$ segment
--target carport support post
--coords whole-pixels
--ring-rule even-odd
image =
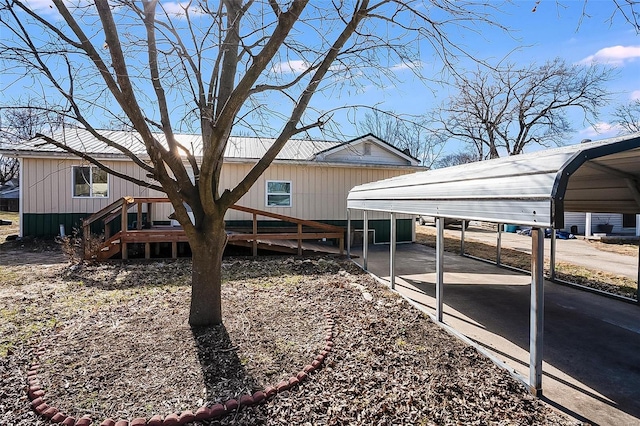
[[[391,289],[395,289],[395,265],[396,243],[396,215],[393,211],[390,215],[390,276],[390,281]]]
[[[465,253],[465,230],[467,221],[465,220],[462,221],[461,235],[461,239],[460,244],[461,244],[460,249],[460,255],[462,255],[462,257]]]
[[[529,381],[531,393],[537,396],[542,395],[542,370],[543,348],[544,302],[544,230],[539,228],[532,228],[532,235],[531,279],[530,322],[530,376]]]
[[[367,210],[363,210],[363,247],[362,251],[363,255],[363,268],[366,272],[368,269],[368,214]]]
[[[436,293],[436,316],[438,323],[443,321],[443,267],[444,247],[444,218],[438,216],[436,219]]]
[[[347,209],[347,233],[346,231],[347,237],[347,258],[351,258],[351,209]]]
[[[552,228],[551,234],[550,257],[550,278],[553,282],[556,278],[555,260],[556,252],[556,233],[555,228]]]
[[[501,246],[502,224],[498,222],[497,227],[497,246],[496,261],[496,265],[500,266],[501,262]]]

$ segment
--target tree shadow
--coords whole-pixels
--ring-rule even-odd
[[[198,357],[201,366],[206,392],[206,400],[215,403],[223,403],[232,398],[237,398],[244,394],[251,394],[256,391],[264,388],[258,381],[248,373],[242,360],[238,357],[237,350],[224,325],[211,326],[191,327]]]

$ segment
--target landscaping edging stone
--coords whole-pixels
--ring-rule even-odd
[[[171,413],[164,417],[160,415],[155,415],[148,419],[140,417],[129,420],[120,419],[116,421],[110,418],[104,419],[98,426],[180,426],[198,420],[211,420],[220,419],[240,409],[265,403],[277,394],[291,389],[299,385],[308,378],[311,373],[320,369],[334,345],[333,339],[335,323],[330,312],[325,312],[324,316],[326,320],[325,330],[325,346],[310,363],[306,365],[296,374],[274,386],[266,386],[263,390],[243,395],[236,399],[230,399],[223,403],[218,403],[211,406],[205,405],[194,411],[186,410],[180,413]],[[46,351],[42,345],[37,349],[34,361],[27,372],[27,394],[33,409],[41,417],[49,419],[51,423],[66,426],[93,426],[93,420],[90,415],[85,415],[78,419],[67,415],[56,407],[47,403],[46,394],[38,378],[38,373],[41,367],[39,361]]]

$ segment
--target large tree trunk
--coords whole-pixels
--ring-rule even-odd
[[[205,227],[206,231],[204,231],[195,238],[189,241],[192,252],[192,293],[189,320],[189,324],[193,326],[201,326],[222,324],[221,299],[221,290],[222,276],[221,267],[223,254],[227,239],[224,227],[224,219],[214,220],[210,227]]]

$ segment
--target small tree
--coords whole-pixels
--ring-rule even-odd
[[[53,9],[33,10],[20,0],[2,0],[0,55],[8,74],[37,81],[48,99],[57,94],[65,119],[89,130],[101,142],[129,157],[154,180],[150,183],[119,174],[87,153],[74,150],[49,135],[40,135],[47,142],[72,153],[117,176],[166,193],[187,236],[193,255],[192,293],[189,322],[193,325],[221,324],[221,262],[226,240],[224,213],[248,191],[291,137],[323,126],[329,117],[309,107],[316,93],[329,90],[334,97],[351,84],[388,84],[393,81],[392,64],[417,64],[420,41],[429,40],[435,55],[448,65],[460,51],[445,34],[492,23],[489,14],[494,7],[483,2],[364,0],[352,2],[311,2],[307,0],[224,0],[212,3],[197,0],[177,6],[156,1],[98,0],[93,2],[52,0]],[[275,134],[275,141],[235,187],[223,188],[219,186],[225,148],[234,128],[242,124],[258,133]],[[146,147],[149,163],[96,130],[101,125],[115,120],[134,130]],[[173,134],[180,128],[198,131],[202,138],[202,152],[180,145]],[[189,218],[185,204],[192,209],[194,221]],[[154,132],[161,132],[166,143],[161,142]]]
[[[640,98],[625,104],[617,107],[614,113],[614,121],[621,129],[620,134],[640,132]]]
[[[613,76],[610,69],[597,65],[584,66],[578,65],[568,65],[562,59],[556,59],[539,66],[531,65],[522,69],[512,65],[497,69],[478,68],[475,72],[456,74],[453,86],[458,92],[434,113],[444,137],[460,140],[470,145],[479,159],[496,158],[502,154],[511,155],[521,154],[529,145],[545,146],[561,145],[572,128],[566,114],[570,108],[581,110],[586,121],[594,122],[598,115],[598,109],[608,102],[608,93],[603,86]]]

